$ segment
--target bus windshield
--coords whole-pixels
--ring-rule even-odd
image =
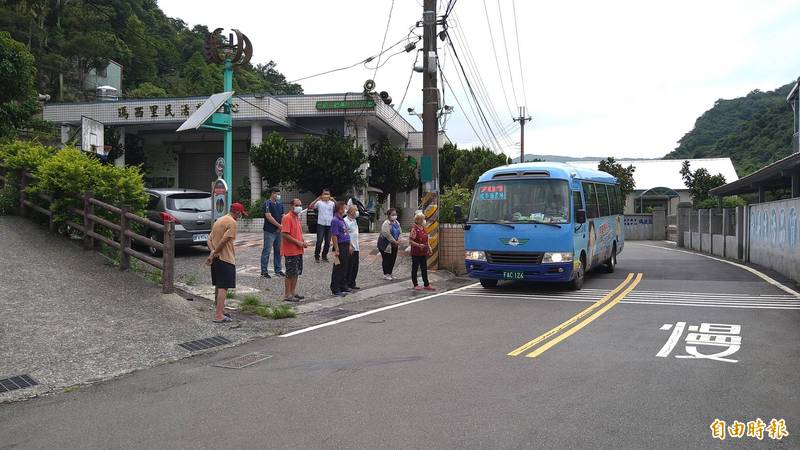
[[[494,180],[476,184],[469,215],[469,222],[482,222],[541,223],[564,224],[570,222],[570,194],[567,180],[543,179],[529,179],[525,180]]]

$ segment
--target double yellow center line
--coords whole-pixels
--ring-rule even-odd
[[[529,351],[541,343],[546,342],[526,355],[526,357],[535,358],[586,326],[613,307],[634,289],[641,281],[643,274],[629,273],[623,282],[595,303],[554,328],[510,352],[507,356],[518,356]]]

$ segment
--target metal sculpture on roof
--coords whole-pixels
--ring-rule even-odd
[[[232,29],[232,33],[229,34],[227,39],[222,36],[222,28],[217,28],[212,33],[207,36],[203,49],[206,59],[211,62],[215,63],[222,64],[228,59],[233,66],[240,66],[249,63],[252,57],[252,45],[248,37],[236,29]]]

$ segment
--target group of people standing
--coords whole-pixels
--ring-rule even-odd
[[[314,255],[316,263],[327,262],[330,254],[333,263],[330,285],[332,295],[343,296],[361,288],[357,285],[360,257],[360,242],[358,224],[359,211],[356,205],[337,200],[325,189],[320,196],[310,203],[308,208],[317,212],[317,237]],[[271,278],[268,269],[270,255],[273,259],[274,276],[284,278],[284,301],[298,302],[306,298],[297,292],[298,279],[303,272],[303,254],[310,244],[304,240],[300,216],[304,209],[299,198],[292,199],[290,211],[285,212],[280,189],[272,187],[269,198],[263,203],[264,226],[264,244],[261,256],[261,277]],[[211,252],[207,262],[211,267],[212,281],[216,289],[217,306],[214,322],[230,321],[229,316],[224,313],[224,301],[227,289],[235,289],[235,263],[233,243],[236,237],[236,220],[247,213],[241,204],[233,203],[230,214],[216,221],[207,244]],[[427,272],[427,257],[431,254],[424,214],[417,213],[409,237],[410,252],[412,257],[412,282],[415,290],[435,290],[429,283]],[[377,244],[382,258],[383,277],[387,280],[394,280],[392,274],[400,248],[401,229],[396,210],[392,208],[387,211],[387,219],[383,222]],[[418,286],[417,271],[421,271],[423,286]]]

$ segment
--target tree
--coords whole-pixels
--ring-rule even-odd
[[[439,197],[439,219],[441,223],[455,223],[454,206],[459,204],[462,208],[462,210],[465,217],[469,216],[469,210],[472,198],[472,191],[467,188],[456,185],[451,187]]]
[[[162,98],[168,96],[167,92],[162,88],[150,82],[144,82],[139,85],[134,89],[128,92],[128,97],[133,98]]]
[[[0,32],[0,138],[7,137],[14,135],[17,129],[26,127],[30,123],[31,118],[38,108],[34,81],[36,72],[34,58],[21,42],[13,40],[7,32]]]
[[[692,172],[690,168],[690,163],[688,160],[683,162],[682,168],[680,172],[687,187],[692,195],[693,201],[696,205],[710,198],[709,191],[714,188],[726,184],[725,177],[720,173],[712,176],[706,168],[699,168]]]
[[[614,157],[610,156],[598,164],[598,170],[611,174],[618,179],[620,188],[624,196],[626,196],[635,190],[635,182],[633,175],[636,169],[634,165],[629,165],[626,167],[616,161]]]
[[[257,146],[252,146],[250,150],[250,160],[258,169],[262,179],[265,183],[265,187],[272,187],[294,181],[297,174],[297,153],[295,149],[291,147],[283,136],[273,131],[263,140],[261,145]]]
[[[382,204],[390,194],[398,192],[405,192],[416,188],[418,179],[415,168],[399,148],[391,144],[388,138],[384,138],[369,155],[370,170],[369,184],[382,190],[382,193],[378,194],[378,202]]]
[[[504,154],[496,154],[487,148],[477,147],[470,149],[459,149],[456,144],[445,144],[439,152],[440,185],[444,193],[449,187],[457,185],[469,187],[473,186],[481,174],[490,169],[507,164],[509,158]]]
[[[329,188],[334,195],[342,195],[355,186],[365,185],[365,178],[360,166],[368,161],[360,147],[355,146],[355,139],[351,137],[345,137],[337,131],[329,130],[324,136],[307,136],[298,150],[297,159],[298,165],[296,180],[298,187],[302,190],[318,193],[324,188]]]

